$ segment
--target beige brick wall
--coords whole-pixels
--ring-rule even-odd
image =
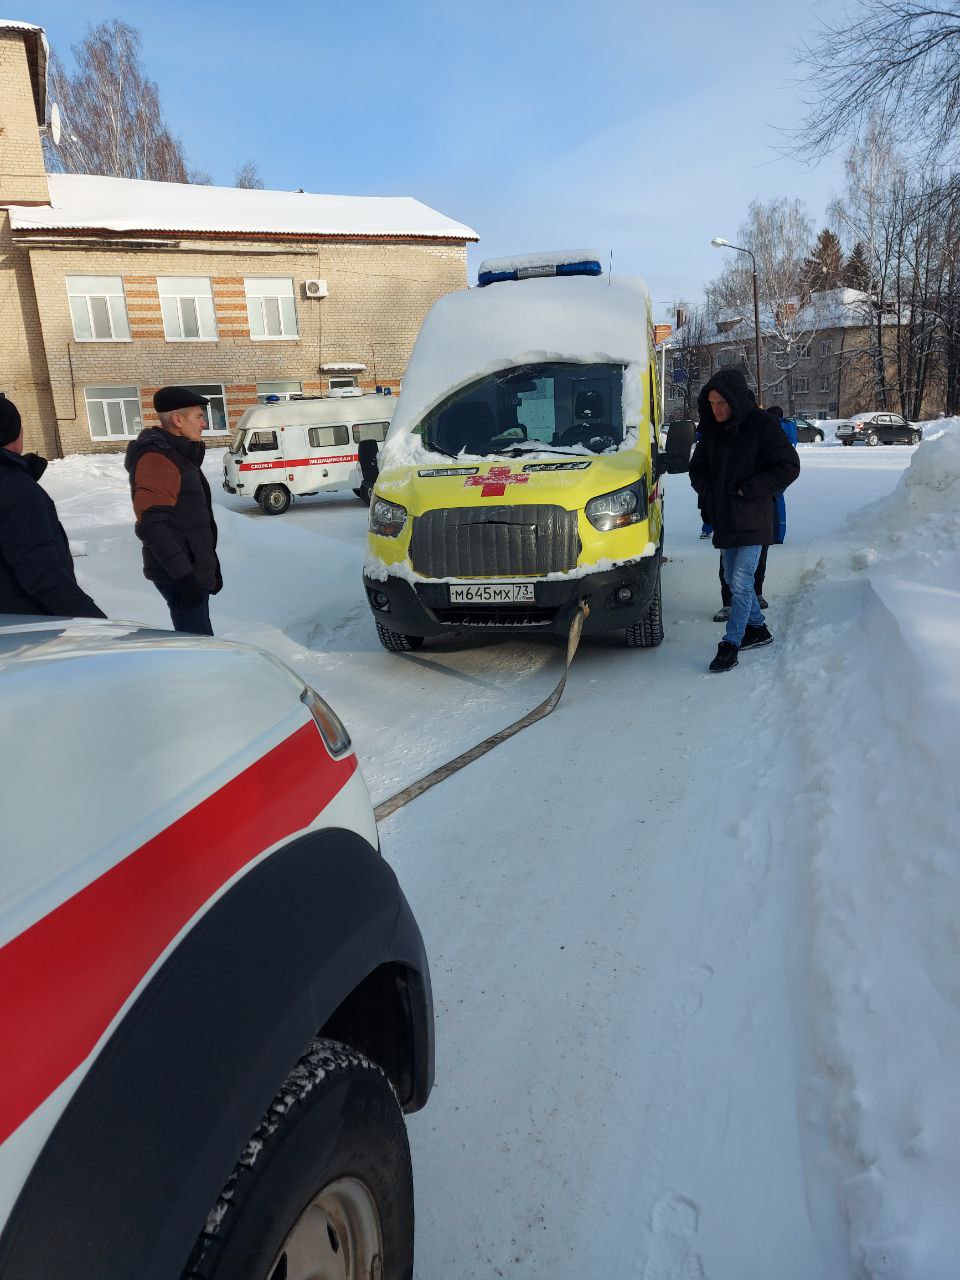
[[[24,423],[25,447],[29,451],[55,457],[60,452],[56,436],[56,422],[39,317],[28,256],[13,244],[7,211],[0,208],[0,388],[17,405]]]
[[[157,386],[181,382],[223,384],[230,424],[255,400],[257,382],[298,379],[308,395],[328,386],[319,365],[337,360],[366,364],[360,385],[399,385],[423,318],[433,302],[446,293],[466,286],[466,246],[407,242],[268,245],[185,241],[167,250],[144,241],[141,247],[77,242],[28,249],[56,417],[64,452],[97,452],[126,446],[91,439],[83,388],[101,385],[135,385],[140,389],[145,424],[155,422],[149,399]],[[123,279],[131,330],[130,342],[78,342],[74,339],[64,277],[74,275],[120,275]],[[158,275],[197,275],[211,278],[218,329],[218,341],[167,341],[164,337],[156,280]],[[293,277],[299,336],[294,340],[251,340],[243,281],[245,274]],[[318,277],[328,280],[329,296],[321,301],[303,298],[302,281]]]
[[[44,166],[35,104],[25,42],[25,33],[13,30],[0,30],[0,204],[13,201],[49,203],[49,192]]]

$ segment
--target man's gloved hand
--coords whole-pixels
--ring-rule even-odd
[[[190,608],[202,605],[207,599],[209,592],[199,584],[193,574],[188,574],[182,578],[175,581],[175,585],[181,604],[185,607]]]

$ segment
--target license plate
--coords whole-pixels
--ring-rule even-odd
[[[449,588],[450,603],[497,604],[534,601],[534,582],[502,582],[498,583],[482,582],[452,584]]]

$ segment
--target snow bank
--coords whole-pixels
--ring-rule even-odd
[[[879,1280],[951,1280],[956,1274],[956,1206],[960,1188],[960,1100],[956,1065],[960,1058],[960,968],[956,962],[960,911],[960,817],[956,797],[956,761],[960,755],[960,429],[955,419],[932,427],[893,494],[853,516],[842,552],[822,565],[807,597],[803,630],[790,641],[790,670],[809,759],[802,785],[808,789],[812,820],[811,845],[815,1055],[807,1118],[828,1128],[834,1144],[835,1169],[857,1275]]]

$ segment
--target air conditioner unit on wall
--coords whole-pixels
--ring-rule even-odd
[[[328,294],[327,281],[322,279],[309,279],[304,281],[304,292],[306,297],[311,298],[325,298]]]

